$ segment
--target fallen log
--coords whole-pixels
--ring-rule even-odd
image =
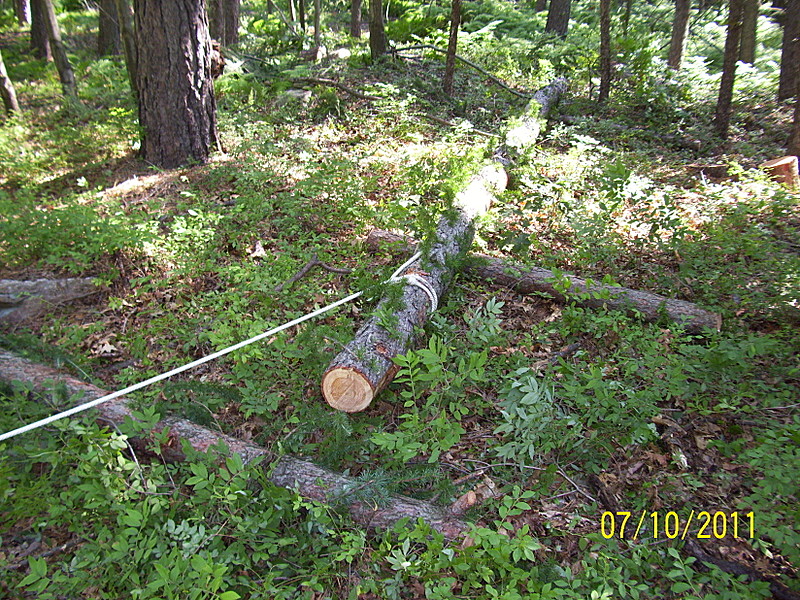
[[[403,518],[414,524],[420,518],[449,539],[462,537],[469,526],[445,509],[427,502],[395,494],[388,497],[380,507],[370,503],[348,501],[348,495],[358,489],[363,489],[364,483],[320,467],[308,461],[289,456],[277,456],[266,449],[231,436],[216,432],[184,419],[169,417],[156,424],[154,431],[168,430],[167,442],[158,449],[164,459],[171,462],[185,461],[182,442],[187,442],[195,451],[204,452],[223,443],[231,453],[239,455],[245,465],[258,458],[262,458],[268,479],[277,486],[295,490],[302,496],[321,502],[345,507],[355,522],[365,526],[388,530]],[[16,381],[32,385],[35,390],[44,391],[55,381],[64,386],[69,395],[80,394],[87,401],[107,395],[108,392],[50,367],[32,362],[5,351],[0,351],[0,381],[9,383]],[[100,423],[118,427],[133,414],[122,396],[99,406],[97,419]],[[152,441],[144,437],[128,439],[135,452],[152,453]]]
[[[0,280],[0,322],[15,325],[39,315],[52,306],[71,301],[90,295],[99,291],[93,278],[68,278],[66,279],[41,279],[24,281],[4,279]]]
[[[505,137],[504,145],[494,152],[494,164],[485,167],[470,180],[454,201],[455,215],[442,217],[424,255],[410,266],[404,275],[406,279],[398,302],[385,296],[379,303],[374,316],[361,327],[353,339],[333,360],[323,375],[321,384],[323,397],[334,408],[348,412],[363,411],[378,393],[391,381],[397,370],[394,359],[410,348],[414,331],[424,324],[453,277],[455,264],[465,255],[472,243],[474,219],[488,210],[495,194],[504,190],[508,183],[508,176],[499,163],[507,164],[507,154],[521,152],[536,141],[543,120],[566,89],[566,80],[557,79],[534,95],[523,116]],[[512,145],[509,135],[515,131]]]
[[[703,309],[692,303],[620,286],[611,286],[585,280],[575,276],[564,274],[557,276],[551,271],[543,268],[521,266],[482,254],[470,254],[462,269],[465,274],[508,288],[523,295],[545,295],[561,303],[571,303],[591,309],[608,308],[651,322],[667,318],[681,325],[690,333],[701,333],[706,329],[721,330],[721,315]],[[389,249],[405,253],[413,252],[414,245],[408,238],[386,231],[374,230],[366,237],[365,244],[372,251]]]

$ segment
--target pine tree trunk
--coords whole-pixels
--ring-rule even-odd
[[[800,91],[799,91],[795,101],[794,114],[792,128],[787,147],[787,154],[788,154],[800,157]]]
[[[548,0],[536,0],[535,3],[535,11],[537,12],[541,12],[546,10],[548,5]]]
[[[129,0],[115,0],[122,45],[125,57],[125,63],[131,89],[135,97],[138,98],[137,68],[138,60],[138,55],[133,24],[133,13]]]
[[[20,110],[14,86],[9,77],[3,60],[2,53],[0,53],[0,96],[2,96],[3,103],[6,113],[10,114],[15,112],[19,112]]]
[[[383,16],[383,11],[382,0],[369,0],[369,20],[370,46],[372,61],[376,60],[387,52],[387,44]]]
[[[298,17],[301,31],[304,32],[306,31],[305,0],[297,0],[298,4],[297,3],[298,11]]]
[[[99,19],[98,34],[98,56],[115,55],[120,54],[121,44],[119,22],[117,14],[116,0],[101,0],[98,4]]]
[[[362,0],[351,0],[351,9],[350,32],[351,37],[357,38],[361,37],[362,4]]]
[[[49,41],[47,26],[47,21],[45,5],[45,0],[31,0],[30,6],[31,12],[31,48],[35,57],[39,59],[43,59],[49,62],[53,59]]]
[[[795,97],[800,87],[798,83],[800,79],[798,68],[800,61],[800,0],[786,0],[786,5],[782,16],[783,28],[783,33],[778,100],[784,100]]]
[[[716,135],[723,140],[727,138],[731,115],[733,91],[741,34],[742,20],[744,0],[729,0],[729,15],[723,65],[723,70],[713,124]]]
[[[451,16],[450,21],[450,32],[446,58],[446,64],[443,82],[443,89],[445,94],[452,97],[453,91],[453,83],[457,48],[458,32],[460,24],[461,8],[461,0],[452,0]]]
[[[321,0],[314,0],[314,45],[315,49],[319,50],[321,46]]]
[[[550,6],[545,27],[545,31],[554,33],[563,38],[567,35],[569,23],[571,7],[571,0],[550,0]]]
[[[668,59],[668,66],[675,70],[680,69],[688,38],[690,10],[691,10],[691,0],[676,0],[675,5],[675,12],[672,29],[672,33]]]
[[[19,26],[23,26],[29,24],[31,21],[31,13],[30,0],[14,0],[14,7]]]
[[[47,29],[48,38],[53,54],[54,61],[59,75],[64,95],[70,98],[77,100],[77,88],[72,67],[67,56],[66,49],[62,41],[52,0],[44,0],[44,13],[45,25]]]
[[[217,141],[216,108],[211,75],[211,46],[204,0],[135,0],[134,8],[136,40],[138,51],[137,84],[139,92],[139,120],[142,133],[141,154],[146,161],[163,168],[173,168],[195,162],[206,163]]]
[[[760,0],[745,0],[743,11],[742,30],[739,56],[739,60],[745,63],[752,64],[755,62],[755,54],[757,39],[757,25],[760,6]]]
[[[223,46],[228,46],[238,42],[238,34],[240,11],[240,0],[208,0],[207,6],[208,10],[209,29],[211,38],[218,41]]]
[[[611,0],[600,0],[600,86],[598,99],[600,103],[606,102],[610,94],[612,73],[611,54]]]

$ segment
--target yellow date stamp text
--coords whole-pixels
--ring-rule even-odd
[[[600,521],[600,533],[606,540],[615,537],[622,539],[687,539],[722,539],[728,536],[755,538],[755,516],[753,511],[747,513],[718,511],[691,511],[688,516],[683,517],[674,511],[663,512],[659,511],[643,511],[636,514],[630,511],[603,512]]]

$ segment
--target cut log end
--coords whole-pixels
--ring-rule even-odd
[[[796,190],[800,185],[800,175],[798,172],[798,157],[791,155],[770,160],[760,165],[760,168],[770,175],[773,180],[782,183],[791,189]]]
[[[322,392],[325,399],[331,407],[347,412],[358,412],[364,410],[371,402],[374,396],[374,389],[366,378],[359,372],[351,368],[337,367],[326,372],[322,380]]]

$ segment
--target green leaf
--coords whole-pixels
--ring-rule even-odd
[[[236,592],[234,591],[227,591],[222,593],[218,596],[219,600],[237,600],[242,597]]]

